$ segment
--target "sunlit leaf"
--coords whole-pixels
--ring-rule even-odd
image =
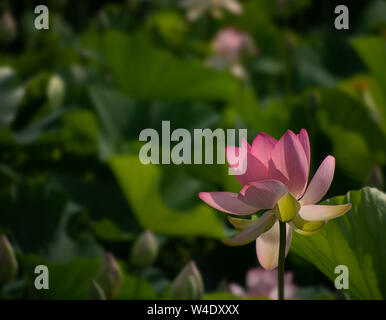
[[[312,263],[334,282],[336,278],[335,269],[338,265],[347,265],[349,272],[349,289],[344,291],[353,299],[384,299],[386,295],[386,276],[384,272],[386,268],[386,226],[386,194],[374,188],[365,188],[357,191],[351,191],[345,196],[335,197],[324,202],[326,204],[337,204],[352,203],[352,209],[344,216],[328,222],[327,226],[321,231],[311,236],[302,236],[293,232],[292,249],[304,258]]]
[[[115,156],[110,159],[110,164],[125,195],[139,222],[143,227],[156,232],[172,235],[197,235],[219,238],[224,236],[223,226],[217,213],[204,204],[200,204],[187,212],[183,213],[167,206],[160,197],[159,182],[160,184],[160,169],[155,165],[143,165],[136,156]]]

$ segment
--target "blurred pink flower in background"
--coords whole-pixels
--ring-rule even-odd
[[[254,297],[267,297],[274,300],[278,298],[277,270],[265,270],[258,267],[249,270],[246,275],[246,288],[244,288],[238,284],[232,282],[229,286],[229,289],[232,294],[245,298]],[[290,272],[286,272],[284,277],[285,299],[295,299],[297,292],[297,288],[293,281],[293,274]]]
[[[257,49],[252,38],[246,33],[239,31],[232,27],[227,27],[227,28],[220,30],[215,37],[214,41],[212,43],[213,50],[216,54],[224,57],[227,61],[231,62],[235,62],[240,60],[244,54],[253,54],[257,53]]]
[[[198,19],[207,12],[210,12],[214,18],[218,19],[223,17],[223,11],[225,10],[231,13],[236,14],[240,14],[244,11],[242,7],[237,0],[181,0],[179,5],[187,10],[187,16],[188,20],[193,21]]]
[[[229,69],[236,77],[243,78],[247,78],[247,73],[242,65],[243,58],[257,54],[258,50],[252,38],[246,33],[239,31],[232,27],[228,27],[219,31],[212,42],[212,48],[214,55],[207,60],[207,65],[219,70]]]

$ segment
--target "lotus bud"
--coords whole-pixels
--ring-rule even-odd
[[[176,278],[173,282],[171,289],[171,299],[180,300],[194,300],[201,299],[204,293],[204,286],[202,278],[200,273],[194,261],[190,261],[183,269]]]
[[[147,230],[143,232],[135,242],[132,248],[130,260],[132,264],[138,267],[145,267],[150,265],[154,262],[157,257],[158,253],[158,244],[156,239],[154,235],[151,231]]]
[[[91,284],[90,293],[90,298],[93,300],[106,300],[106,296],[103,290],[100,285],[99,285],[97,281],[93,280]]]
[[[122,272],[113,254],[108,252],[102,262],[101,267],[99,271],[99,275],[97,280],[100,286],[104,292],[107,298],[110,299],[114,298],[118,294],[122,281]]]
[[[57,75],[52,75],[48,82],[47,89],[47,97],[50,104],[53,108],[57,108],[61,106],[63,102],[65,93],[65,84],[61,77]]]
[[[18,272],[18,263],[16,258],[15,253],[10,243],[5,235],[0,236],[0,286],[11,282],[15,280],[17,276]]]
[[[289,193],[286,193],[277,203],[273,210],[277,218],[283,222],[287,222],[292,220],[296,215],[300,209],[300,205],[298,201]]]
[[[384,181],[382,172],[379,166],[373,166],[370,171],[366,179],[365,186],[375,187],[379,189],[382,190],[384,186]]]

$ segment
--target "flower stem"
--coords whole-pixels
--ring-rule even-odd
[[[284,265],[285,259],[286,237],[286,223],[279,220],[280,236],[279,256],[278,265],[278,299],[280,300],[284,300]]]

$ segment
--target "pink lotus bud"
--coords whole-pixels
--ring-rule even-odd
[[[121,286],[122,280],[122,272],[113,254],[109,252],[107,252],[100,268],[98,279],[97,280],[100,286],[103,290],[109,300],[110,299],[114,298],[118,293]]]
[[[15,280],[18,273],[18,263],[16,259],[15,253],[10,243],[5,235],[0,236],[0,285],[9,283]]]
[[[132,248],[130,260],[132,264],[138,267],[145,267],[150,265],[154,262],[158,255],[158,244],[156,239],[154,235],[151,231],[147,230],[143,232],[135,242]]]
[[[194,300],[201,299],[204,293],[204,286],[202,278],[200,273],[194,261],[190,261],[183,269],[179,274],[174,281],[172,285],[171,292],[171,299],[178,300]]]

